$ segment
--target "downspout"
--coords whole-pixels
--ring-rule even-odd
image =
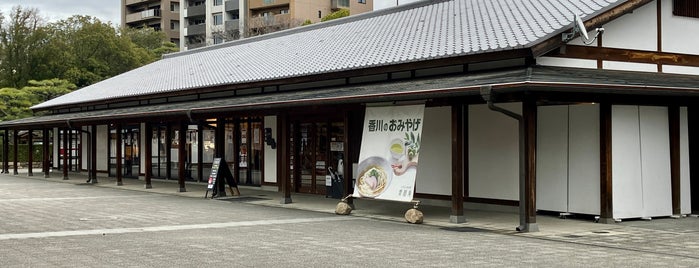
[[[515,229],[520,232],[533,232],[538,231],[538,227],[536,225],[530,226],[526,221],[527,210],[525,206],[526,202],[525,173],[525,126],[523,116],[509,110],[494,105],[492,95],[492,86],[490,85],[480,86],[480,95],[487,103],[489,109],[498,112],[502,113],[518,121],[519,131],[519,226]]]
[[[97,183],[96,178],[92,178],[92,172],[90,172],[94,167],[95,163],[92,163],[91,158],[92,157],[88,157],[87,163],[88,179],[88,183]],[[88,135],[87,150],[87,151],[91,153],[92,152],[91,148],[92,148],[91,132],[89,131],[84,130],[81,128],[77,129],[77,130]],[[71,126],[70,119],[66,119],[66,124],[69,130],[70,129],[75,129]]]

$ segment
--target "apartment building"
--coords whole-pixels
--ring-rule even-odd
[[[180,37],[183,41],[180,45],[180,50],[186,50],[246,37],[258,35],[299,26],[309,22],[314,23],[319,22],[322,17],[341,9],[349,9],[351,14],[359,14],[373,10],[373,0],[237,0],[183,0],[180,12],[181,16]]]
[[[121,0],[121,26],[126,28],[126,26],[135,28],[150,27],[164,32],[171,42],[181,46],[180,37],[180,11],[181,9],[179,0]]]

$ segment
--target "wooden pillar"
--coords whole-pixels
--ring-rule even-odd
[[[352,194],[352,182],[353,174],[351,157],[352,150],[349,139],[350,135],[350,128],[354,126],[351,125],[352,120],[350,119],[351,113],[350,111],[344,111],[343,133],[344,138],[343,143],[343,161],[344,163],[342,172],[343,176],[343,190],[342,197],[344,198]],[[346,201],[348,204],[353,205],[353,198],[347,198]]]
[[[62,155],[63,164],[62,167],[63,176],[63,180],[67,180],[69,179],[68,174],[68,165],[69,157],[68,150],[69,152],[68,143],[68,129],[63,129],[61,133],[62,133],[63,146]]]
[[[452,161],[452,194],[451,199],[452,203],[451,208],[450,223],[461,223],[465,222],[464,209],[464,195],[463,191],[464,175],[464,152],[463,147],[465,135],[464,129],[465,125],[464,120],[464,108],[462,104],[456,104],[451,106],[451,129]]]
[[[690,177],[690,194],[692,214],[699,214],[699,106],[689,106],[687,110],[688,126],[689,159]]]
[[[291,185],[290,155],[291,151],[289,146],[290,144],[289,122],[288,115],[280,113],[278,117],[277,124],[279,140],[278,145],[278,169],[280,172],[281,186],[283,195],[280,201],[281,204],[287,204],[292,203],[291,194]],[[294,141],[298,144],[298,140]],[[298,167],[294,168],[298,170]]]
[[[185,174],[186,165],[186,144],[187,124],[183,121],[179,123],[178,148],[178,176],[179,192],[186,192],[185,181],[186,172]]]
[[[8,128],[4,130],[3,143],[3,162],[2,173],[7,174],[9,174],[9,137],[10,133]]]
[[[203,138],[203,131],[204,131],[203,127],[201,123],[197,123],[197,157],[198,161],[197,166],[197,180],[198,182],[202,182],[204,181],[203,164],[203,148],[204,150],[203,143],[204,145]],[[222,150],[224,150],[220,148],[215,148],[215,151]],[[216,137],[217,142],[218,141],[218,137]],[[225,137],[220,137],[223,138]]]
[[[599,222],[604,223],[614,223],[613,214],[613,201],[612,196],[613,192],[612,183],[612,111],[610,103],[601,103],[600,106],[600,185],[600,217]]]
[[[527,231],[538,231],[538,227],[536,217],[536,154],[537,120],[537,107],[535,99],[531,96],[525,97],[523,104],[523,116],[524,132],[525,182],[525,204],[524,204],[526,213],[525,217],[525,221],[527,225]]]
[[[123,174],[122,170],[123,166],[122,162],[123,160],[123,152],[122,147],[123,143],[122,136],[122,128],[121,124],[116,124],[116,131],[115,129],[116,135],[116,139],[115,143],[116,149],[116,185],[118,186],[122,186],[123,184]]]
[[[91,183],[98,183],[97,176],[97,125],[92,125],[91,127],[90,138],[90,145],[91,145],[89,154],[90,162],[89,178],[91,178]]]
[[[681,168],[680,163],[681,159],[680,148],[680,110],[679,106],[675,105],[668,107],[669,124],[670,152],[671,183],[672,207],[673,215],[682,215],[681,208]]]
[[[217,118],[216,128],[214,132],[215,138],[215,156],[224,160],[226,159],[225,150],[226,139],[225,126],[225,120],[222,118]],[[231,174],[236,182],[239,182],[237,167],[237,152],[235,145],[233,150],[234,156],[233,163],[228,163]],[[225,189],[225,183],[218,183],[216,191],[218,197],[223,197],[227,196]],[[233,138],[235,143],[236,138]]]
[[[144,146],[143,156],[145,159],[144,175],[145,183],[145,189],[151,189],[152,187],[151,178],[152,180],[152,149],[153,129],[151,123],[145,123],[145,141],[141,141],[141,146]]]
[[[171,151],[172,147],[172,128],[171,124],[168,123],[166,127],[166,137],[165,135],[166,142],[165,140],[166,148],[166,179],[172,179],[172,155]]]
[[[49,137],[50,133],[48,128],[44,128],[42,132],[42,144],[43,150],[42,165],[42,169],[45,178],[49,178],[50,176],[50,149],[51,147],[49,145],[50,141]]]
[[[28,176],[33,176],[33,161],[34,163],[33,154],[33,130],[29,129],[27,133],[28,135],[28,153],[27,157],[28,162],[27,166],[28,170]]]
[[[14,175],[18,175],[18,131],[19,130],[15,129],[13,131],[13,151],[14,155],[13,166],[13,173]]]

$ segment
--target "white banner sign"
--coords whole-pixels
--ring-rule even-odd
[[[353,197],[381,199],[400,201],[411,201],[413,198],[415,182],[417,171],[424,112],[424,105],[371,107],[366,108],[359,162],[356,172],[357,176]]]

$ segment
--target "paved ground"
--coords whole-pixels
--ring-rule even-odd
[[[406,224],[401,216],[409,206],[402,203],[358,200],[351,216],[339,216],[332,214],[337,200],[308,195],[292,195],[293,204],[279,205],[280,196],[277,192],[241,187],[243,196],[218,200],[204,199],[205,184],[189,184],[185,193],[177,193],[177,185],[171,182],[153,182],[153,189],[145,189],[142,180],[124,180],[124,186],[116,186],[113,180],[101,177],[97,185],[86,185],[83,177],[74,174],[68,182],[57,178],[0,175],[0,262],[3,267],[183,267],[218,265],[233,267],[362,267],[371,266],[394,267],[503,267],[544,267],[604,265],[650,267],[664,266],[681,267],[696,267],[699,260],[699,219],[691,217],[676,219],[655,219],[651,221],[629,221],[618,224],[597,224],[588,220],[568,219],[546,216],[538,216],[541,232],[520,234],[512,230],[518,221],[515,213],[466,210],[468,222],[463,224],[449,224],[449,208],[437,206],[420,206],[425,214],[425,225]]]

